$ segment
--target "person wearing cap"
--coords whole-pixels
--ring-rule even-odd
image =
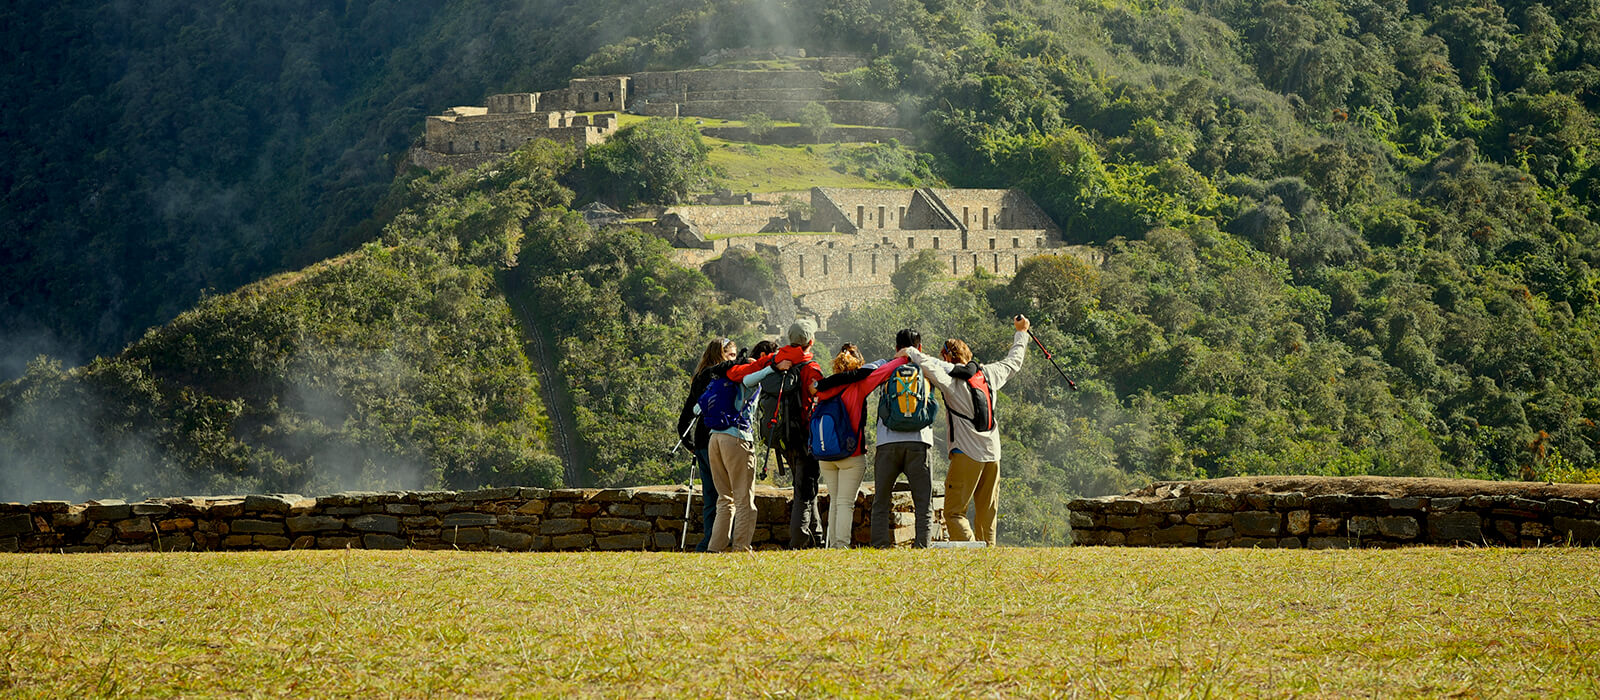
[[[998,465],[1001,449],[997,415],[988,430],[980,430],[969,417],[977,416],[968,381],[951,376],[953,372],[964,375],[980,368],[973,360],[971,351],[964,341],[953,338],[946,340],[937,359],[912,346],[905,351],[910,360],[924,370],[925,376],[939,388],[945,399],[948,430],[947,444],[950,460],[946,483],[944,514],[950,541],[972,541],[975,535],[991,546],[995,546],[998,506]],[[1029,340],[1029,320],[1019,314],[1014,321],[1015,332],[1012,346],[1003,360],[980,367],[989,387],[990,411],[994,411],[992,398],[1022,366]],[[969,504],[975,508],[975,522],[969,523],[966,514]]]
[[[791,468],[794,482],[789,525],[789,548],[796,549],[819,547],[823,545],[823,522],[818,508],[819,464],[804,447],[805,441],[801,440],[799,444],[786,447],[783,456]],[[772,363],[788,362],[801,373],[799,385],[801,389],[800,404],[802,408],[801,425],[808,427],[815,399],[817,383],[823,378],[819,364],[813,360],[811,349],[814,342],[815,325],[807,319],[792,323],[786,334],[787,345],[780,348],[772,357]]]

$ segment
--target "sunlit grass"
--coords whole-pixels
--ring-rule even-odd
[[[864,551],[701,555],[662,553],[518,554],[398,552],[325,552],[1,557],[0,690],[38,698],[88,694],[489,695],[533,692],[563,696],[904,694],[949,696],[1071,694],[1395,696],[1600,695],[1600,553],[1588,549],[1335,551],[1171,550],[1079,548],[954,551]]]

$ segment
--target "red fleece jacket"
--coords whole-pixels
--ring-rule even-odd
[[[846,410],[850,420],[856,425],[861,425],[867,396],[886,381],[896,369],[908,362],[907,358],[901,357],[888,362],[874,370],[865,378],[852,383],[834,387],[817,393],[816,400],[821,401],[843,394]],[[867,436],[863,434],[856,450],[851,456],[863,454]]]
[[[768,366],[784,361],[793,363],[792,371],[797,368],[800,372],[801,402],[803,419],[808,421],[815,401],[815,386],[823,377],[819,366],[812,361],[813,355],[808,349],[792,345],[782,347],[775,353],[736,368],[729,370],[729,378],[737,382],[747,375]]]

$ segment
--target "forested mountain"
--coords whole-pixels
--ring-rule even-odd
[[[955,186],[1024,188],[1062,225],[1069,239],[1102,244],[1108,261],[1099,269],[1037,263],[1010,284],[971,278],[949,292],[915,292],[834,320],[841,333],[875,348],[898,323],[971,339],[982,358],[1004,349],[1004,314],[1029,312],[1084,390],[1068,394],[1036,358],[1003,402],[1015,541],[1053,541],[1051,512],[1070,494],[1116,490],[1149,478],[1281,472],[1580,477],[1600,463],[1600,126],[1600,5],[1587,2],[1189,0],[1185,2],[960,2],[952,0],[672,1],[647,4],[587,2],[173,4],[25,3],[6,11],[5,130],[2,324],[12,356],[30,356],[49,337],[69,359],[110,351],[213,291],[356,251],[351,264],[313,267],[306,281],[376,269],[406,277],[408,254],[438,257],[416,279],[475,279],[449,289],[425,282],[404,299],[425,309],[408,319],[367,311],[293,334],[318,339],[330,357],[363,357],[361,334],[402,334],[467,316],[522,338],[484,334],[468,360],[397,354],[399,365],[506,374],[531,392],[527,339],[546,333],[562,375],[547,383],[570,402],[598,484],[664,479],[669,469],[659,453],[694,347],[715,334],[751,334],[752,306],[716,295],[702,275],[670,265],[659,242],[630,232],[590,232],[566,210],[596,193],[575,164],[522,165],[510,182],[493,175],[396,173],[395,164],[428,113],[494,92],[552,87],[570,75],[685,67],[717,47],[790,46],[873,59],[839,81],[846,95],[896,102],[942,179]],[[117,406],[160,405],[159,434],[194,435],[198,425],[178,409],[185,389],[250,413],[260,395],[216,381],[232,365],[173,347],[169,335],[261,334],[286,312],[234,315],[252,295],[213,297],[118,356],[63,375],[44,363],[0,392],[1,444],[19,465],[18,420],[44,392],[76,391],[112,366],[141,366],[159,400],[118,393]],[[331,393],[382,425],[371,433],[414,440],[383,454],[405,454],[448,483],[490,482],[491,428],[522,432],[506,474],[551,473],[538,398],[483,411],[417,398],[414,409],[379,405],[389,389],[357,390],[357,366],[330,361]],[[243,486],[293,483],[258,476],[312,470],[305,454],[286,452],[231,419],[210,448],[171,438],[152,449],[204,472],[230,449]],[[270,343],[274,386],[299,386],[306,353]],[[366,306],[302,280],[302,310]],[[464,425],[448,446],[428,426],[443,415]],[[507,195],[541,181],[571,194]],[[344,417],[333,443],[365,445]],[[467,253],[475,240],[499,241],[500,257]],[[438,394],[464,398],[482,389],[464,380]],[[232,319],[211,330],[185,324],[194,315]],[[528,293],[545,313],[516,315]]]

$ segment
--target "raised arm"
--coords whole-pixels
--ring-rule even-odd
[[[983,366],[992,390],[997,391],[1022,367],[1030,337],[1029,333],[1030,323],[1025,317],[1019,315],[1014,321],[1015,332],[1012,345],[1002,360]]]
[[[946,391],[952,390],[955,382],[948,372],[955,366],[935,356],[930,356],[913,347],[907,347],[906,352],[906,357],[923,370],[925,376],[937,386]]]

